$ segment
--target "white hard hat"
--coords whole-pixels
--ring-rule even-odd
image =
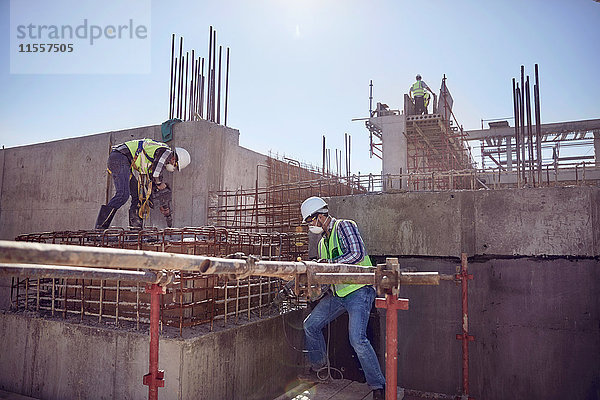
[[[328,210],[328,206],[326,202],[322,198],[313,196],[313,197],[308,198],[303,202],[301,206],[301,210],[303,221],[307,221],[305,220],[312,215],[317,212],[321,212],[326,213]]]
[[[179,147],[175,147],[175,151],[177,159],[177,166],[178,170],[182,170],[183,169],[188,165],[189,165],[191,161],[191,157],[188,151],[183,148]]]

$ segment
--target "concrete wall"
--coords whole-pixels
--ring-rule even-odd
[[[161,125],[155,125],[19,147],[0,150],[0,240],[13,240],[18,234],[66,230],[71,231],[93,229],[100,206],[114,195],[114,185],[106,169],[106,164],[111,145],[134,139],[149,138],[162,141]],[[209,191],[254,187],[256,183],[256,165],[266,163],[266,156],[239,146],[239,131],[206,121],[176,123],[173,129],[173,140],[168,144],[188,149],[193,161],[185,170],[174,173],[165,172],[163,176],[173,189],[174,227],[201,226],[207,224],[207,206],[209,202]],[[0,277],[0,309],[8,309],[10,304],[10,278]],[[128,201],[117,213],[111,225],[124,227],[128,225]],[[157,207],[151,214],[146,226],[166,227],[165,221]],[[263,172],[258,185],[265,186],[267,177]]]
[[[470,343],[470,393],[475,399],[500,400],[509,398],[597,400],[600,396],[600,262],[599,255],[600,213],[599,188],[593,187],[429,193],[402,193],[333,198],[329,202],[332,214],[339,217],[356,219],[369,253],[382,260],[384,256],[398,256],[402,266],[448,274],[453,274],[460,263],[459,254],[463,250],[469,254],[469,270],[475,277],[469,284],[469,330],[476,340]],[[436,287],[403,287],[399,296],[410,299],[410,309],[399,313],[399,384],[407,388],[453,394],[461,391],[461,344],[455,337],[461,330],[461,288],[450,281]],[[381,332],[385,331],[385,320],[381,312]],[[384,354],[384,342],[379,342],[379,353]],[[341,330],[334,335],[347,334]]]
[[[63,230],[92,229],[100,206],[114,194],[114,185],[106,170],[106,161],[111,145],[145,137],[162,141],[160,126],[156,125],[51,142],[5,149],[0,152],[1,179],[0,184],[0,239],[12,239],[19,234],[37,232]],[[174,127],[174,139],[168,144],[186,148],[192,156],[192,163],[185,169],[174,174],[164,173],[165,179],[173,185],[174,226],[200,226],[206,224],[206,209],[209,191],[216,190],[254,187],[256,178],[256,164],[266,164],[265,156],[239,146],[239,131],[206,121],[181,122]],[[116,213],[113,225],[126,227],[128,223],[127,204]],[[165,228],[164,219],[158,210],[153,210],[148,224]]]
[[[79,399],[142,399],[148,397],[148,387],[142,384],[142,378],[148,371],[149,335],[143,333],[88,326],[57,320],[49,320],[2,312],[0,321],[0,389],[48,400]],[[298,348],[302,345],[301,330],[291,328],[301,326],[302,315],[299,311],[189,339],[160,337],[159,368],[165,370],[165,387],[159,389],[159,398],[163,400],[200,399],[230,400],[269,399],[285,392],[286,384],[292,381],[299,371],[301,354],[293,349],[284,338]]]
[[[483,191],[416,192],[338,197],[330,199],[330,209],[334,216],[354,219],[360,227],[370,255],[401,255],[446,256],[457,257],[463,251],[469,254],[518,255],[549,255],[600,256],[600,187],[572,187],[567,188],[512,189]]]

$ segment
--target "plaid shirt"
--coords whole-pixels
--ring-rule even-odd
[[[337,232],[342,254],[333,260],[332,261],[336,263],[352,264],[356,264],[362,261],[367,253],[361,236],[355,224],[348,220],[340,219],[337,228]],[[332,234],[331,230],[333,229],[336,219],[332,217],[328,229],[331,235]],[[325,240],[329,239],[328,235]]]

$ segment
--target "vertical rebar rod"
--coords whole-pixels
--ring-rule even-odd
[[[200,88],[200,100],[199,109],[200,117],[204,119],[204,113],[203,109],[204,105],[204,93],[205,83],[204,68],[204,64],[205,60],[203,57],[201,60],[201,67]]]
[[[173,80],[173,93],[172,102],[173,114],[172,118],[176,118],[177,116],[177,100],[176,102],[178,90],[177,89],[177,79],[179,67],[179,60],[177,56],[176,55],[174,62],[174,73],[172,78]]]
[[[63,286],[64,292],[64,296],[63,313],[63,318],[66,318],[67,306],[67,283],[68,279],[65,278],[64,281]]]
[[[259,276],[259,306],[258,304],[259,310],[259,318],[262,317],[262,305],[263,289],[263,285],[262,276]]]
[[[28,300],[29,282],[29,278],[26,278],[25,281],[25,310],[28,310]]]
[[[251,313],[250,315],[251,307],[251,280],[249,276],[247,280],[248,282],[248,308],[247,313],[248,321],[250,321]]]
[[[213,36],[213,28],[214,27],[210,26],[209,31],[209,52],[207,62],[207,78],[206,103],[206,120],[211,120],[210,106],[211,98],[210,92],[211,86],[211,76],[212,56],[212,52],[213,44],[212,46]]]
[[[227,325],[228,311],[228,279],[225,280],[224,299],[224,323],[225,327]]]
[[[183,37],[180,38],[179,59],[179,70],[177,88],[178,86],[177,105],[177,118],[181,118],[181,95],[182,83],[183,61]]]
[[[54,317],[55,309],[55,278],[52,278],[52,296],[51,313],[52,317]]]
[[[226,61],[226,69],[225,86],[225,90],[224,121],[224,125],[227,126],[228,114],[228,96],[229,80],[229,76],[230,54],[230,50],[228,46],[227,48]]]
[[[236,323],[238,322],[239,310],[239,302],[240,292],[239,279],[236,279],[236,302],[235,315]]]
[[[541,139],[542,141],[541,132],[540,105],[539,86],[538,64],[535,64],[535,80],[534,91],[535,111],[536,133],[536,141],[538,176],[538,181],[542,182],[541,181],[542,171],[542,146]]]
[[[80,317],[80,321],[84,321],[83,320],[85,313],[85,281],[83,278],[81,281],[81,305],[80,303],[81,308]]]
[[[216,91],[215,85],[216,87],[216,51],[217,33],[215,29],[213,32],[213,52],[212,69],[211,96],[211,121],[215,123],[215,118],[216,114],[215,111],[216,103],[215,99]]]
[[[40,302],[40,280],[38,277],[37,282],[36,299],[36,312],[39,312]]]
[[[116,291],[115,318],[115,326],[118,326],[119,322],[119,315],[120,295],[120,281],[117,281],[116,284]]]
[[[533,178],[534,176],[534,163],[533,138],[532,132],[531,113],[530,88],[529,81],[529,76],[527,76],[526,81],[526,89],[525,87],[526,95],[525,99],[526,113],[527,123],[528,145],[529,169],[528,173],[530,178],[530,182],[535,186],[536,182]]]
[[[104,280],[100,280],[99,297],[99,313],[98,318],[99,316],[99,322],[101,322],[103,313],[103,308],[104,284]]]
[[[196,65],[195,52],[193,48],[191,51],[191,61],[190,84],[190,88],[189,97],[190,101],[189,112],[188,111],[189,116],[189,120],[193,120],[195,103],[195,87]]]
[[[513,99],[514,119],[515,141],[516,159],[517,181],[517,187],[520,187],[520,155],[519,144],[520,146],[519,137],[519,124],[518,101],[518,87],[515,86],[515,78],[512,79],[513,93]]]
[[[222,46],[219,46],[218,72],[217,94],[217,100],[216,104],[217,110],[217,123],[220,124],[221,106],[221,82],[222,50]]]
[[[524,67],[522,64],[521,69],[521,76],[520,99],[520,112],[521,130],[520,137],[522,141],[522,145],[521,150],[522,154],[522,171],[521,171],[523,182],[526,182],[526,178],[525,174],[526,168],[526,159],[525,126],[525,100],[525,92],[524,71]]]
[[[323,135],[322,146],[322,175],[325,176],[326,155],[326,142],[325,135]]]
[[[187,119],[188,94],[188,79],[189,57],[189,52],[186,52],[185,57],[185,73],[183,87],[184,85],[183,98],[183,110],[182,119],[185,120]]]
[[[170,81],[169,102],[169,119],[173,118],[173,87],[174,57],[175,35],[176,34],[172,34],[171,58],[170,63]]]

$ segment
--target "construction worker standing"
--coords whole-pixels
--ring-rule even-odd
[[[414,96],[415,112],[416,115],[427,114],[427,109],[424,102],[425,90],[429,91],[432,95],[433,93],[426,83],[422,81],[421,77],[418,73],[416,76],[416,81],[410,88],[409,92],[409,96],[412,100]]]
[[[167,220],[167,224],[171,227],[172,219],[170,206],[171,198],[171,190],[161,177],[163,169],[172,172],[185,168],[191,161],[190,155],[184,148],[176,147],[173,151],[167,144],[149,139],[130,140],[112,147],[107,164],[107,169],[112,176],[116,192],[110,201],[105,205],[101,206],[95,226],[96,229],[108,229],[117,210],[131,197],[131,203],[129,211],[129,224],[131,228],[142,229],[142,215],[148,212],[148,206],[151,206],[152,198],[160,200],[160,210]]]
[[[310,364],[309,378],[328,366],[328,356],[322,329],[344,312],[349,313],[349,338],[361,364],[367,383],[373,391],[373,399],[384,399],[385,378],[381,370],[376,354],[366,334],[366,330],[370,313],[376,294],[372,285],[354,284],[334,284],[304,321],[305,344]],[[303,221],[309,224],[309,230],[313,233],[323,235],[319,243],[318,252],[320,258],[332,263],[357,264],[363,266],[371,266],[370,258],[366,253],[364,244],[355,222],[350,220],[337,219],[328,214],[328,204],[321,197],[311,197],[302,202],[301,209]]]

